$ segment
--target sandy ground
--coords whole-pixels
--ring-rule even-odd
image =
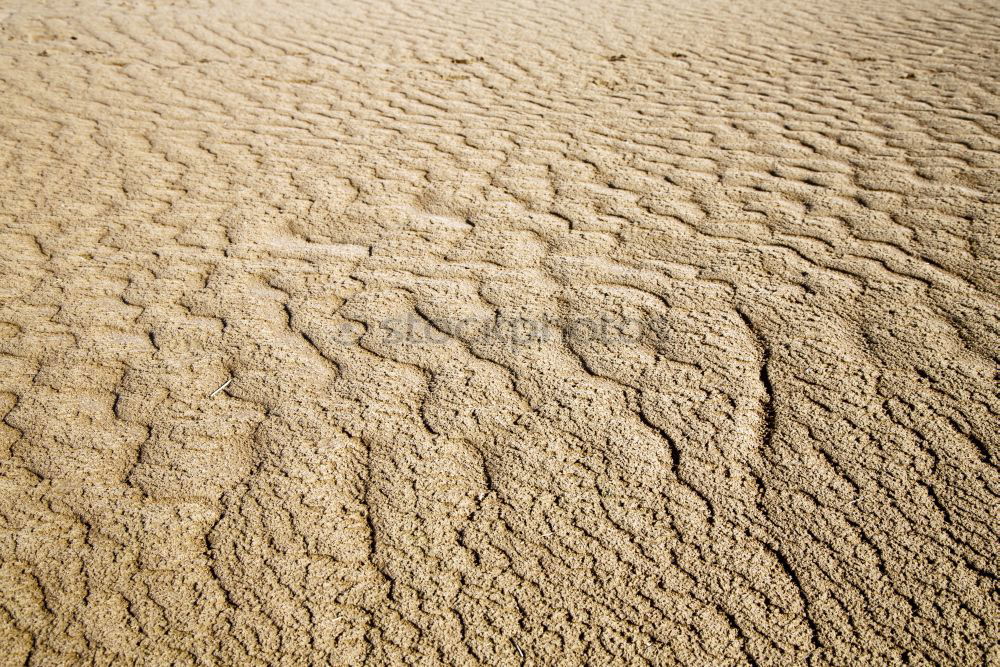
[[[975,1],[808,2],[799,0],[621,2],[244,1],[0,1],[0,660],[7,664],[285,664],[998,665],[998,349],[1000,345],[1000,4]]]

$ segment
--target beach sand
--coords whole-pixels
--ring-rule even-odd
[[[738,0],[536,2],[0,0],[0,645],[3,664],[262,664],[713,665],[1000,664],[996,574],[1000,317],[1000,6],[997,2]]]

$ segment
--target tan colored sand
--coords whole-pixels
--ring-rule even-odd
[[[8,664],[262,664],[713,665],[1000,664],[996,576],[1000,238],[1000,7],[996,2],[741,0],[539,2],[0,0],[0,653]]]

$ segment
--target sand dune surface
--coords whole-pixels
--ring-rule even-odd
[[[557,665],[1000,665],[996,578],[1000,316],[1000,4],[989,1],[595,0],[309,0],[0,0],[0,645],[4,664]]]

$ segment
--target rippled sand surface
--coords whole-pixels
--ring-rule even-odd
[[[428,0],[0,1],[0,648],[8,664],[252,664],[719,665],[998,664],[997,532],[1000,311],[1000,6],[996,2],[741,0],[432,2]]]

